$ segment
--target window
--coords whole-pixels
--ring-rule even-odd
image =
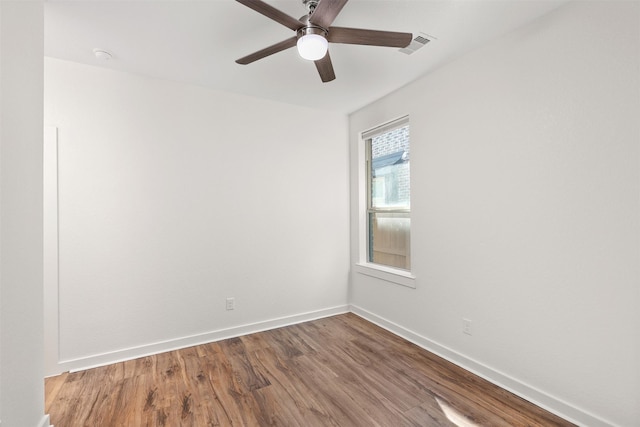
[[[408,116],[363,133],[362,137],[365,143],[367,204],[366,213],[366,262],[403,270],[411,271],[410,236],[410,149]]]

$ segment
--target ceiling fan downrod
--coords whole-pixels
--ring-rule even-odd
[[[309,17],[312,13],[313,13],[317,6],[319,2],[319,0],[302,0],[303,5],[307,7]]]

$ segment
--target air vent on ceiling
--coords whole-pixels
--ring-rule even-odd
[[[430,36],[424,33],[419,33],[411,42],[407,47],[399,49],[399,51],[408,55],[412,54],[416,51],[424,46],[431,41],[435,40],[435,37]]]

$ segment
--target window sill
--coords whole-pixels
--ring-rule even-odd
[[[380,279],[385,281],[415,289],[415,276],[410,272],[406,271],[370,263],[357,263],[354,267],[354,271],[361,274]]]

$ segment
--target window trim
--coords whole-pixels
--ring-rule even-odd
[[[409,271],[368,262],[359,262],[355,264],[354,269],[357,273],[392,283],[415,289],[416,288],[415,281],[416,277],[413,273]]]
[[[359,203],[358,246],[358,259],[354,266],[354,272],[385,281],[415,289],[415,276],[412,271],[374,263],[368,261],[368,221],[370,197],[368,185],[368,177],[371,172],[371,166],[367,160],[367,140],[375,136],[409,124],[409,115],[404,115],[380,125],[359,133],[358,150],[358,189]],[[413,238],[410,242],[410,251],[413,252]]]

